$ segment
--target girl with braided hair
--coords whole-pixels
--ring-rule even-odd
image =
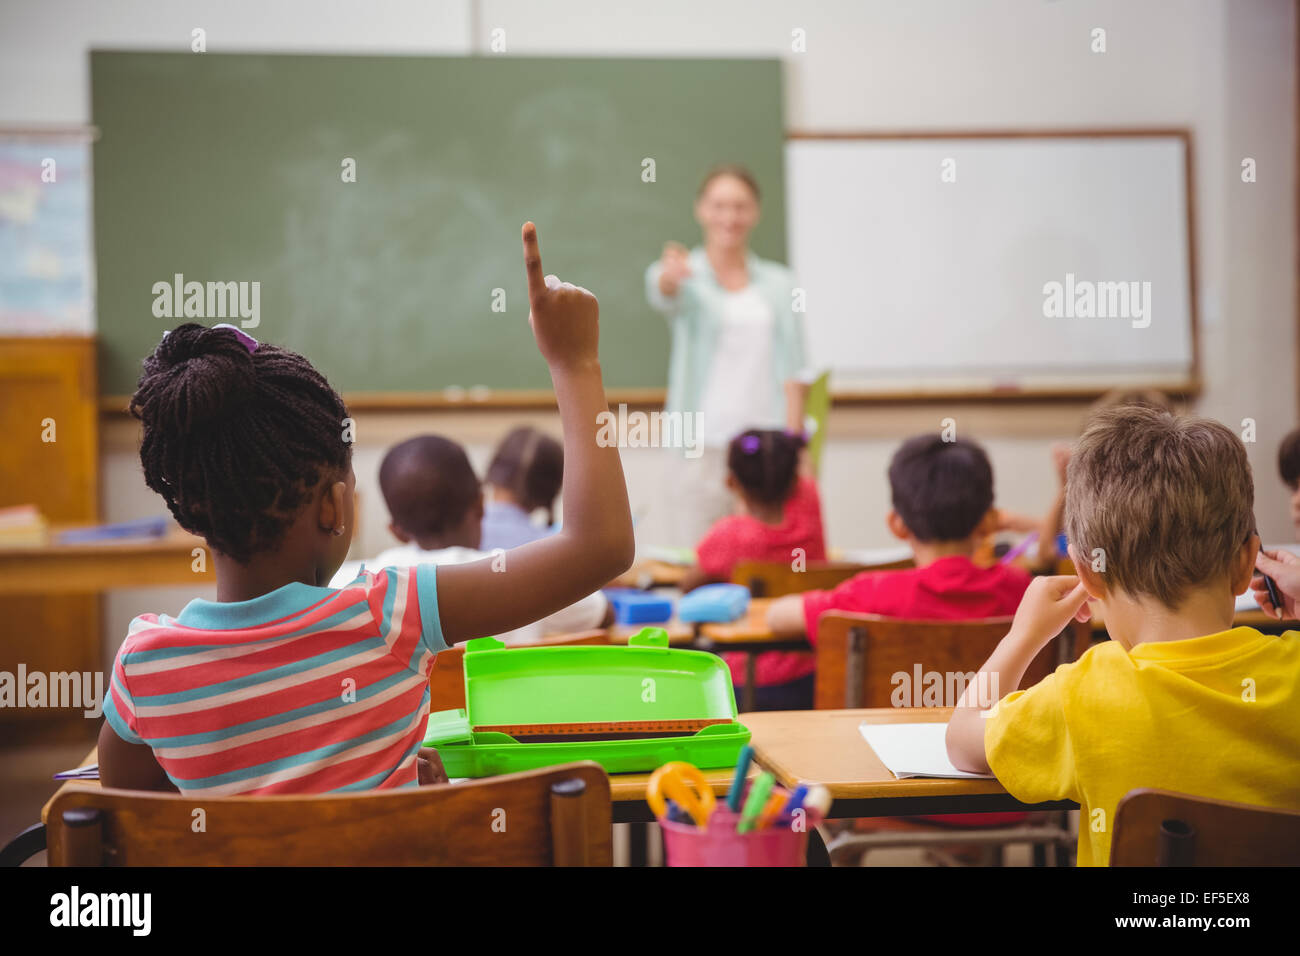
[[[598,304],[590,292],[542,273],[535,227],[527,223],[523,235],[533,335],[550,369],[563,425],[565,526],[553,535],[509,551],[504,574],[491,561],[365,570],[340,589],[326,586],[346,557],[354,524],[354,479],[345,402],[303,355],[255,341],[240,329],[184,324],[167,334],[148,358],[129,409],[142,425],[141,461],[147,485],[160,494],[180,525],[207,540],[217,572],[217,600],[192,600],[177,617],[145,613],[134,620],[115,660],[99,743],[100,776],[105,786],[214,795],[323,792],[403,787],[445,779],[435,753],[420,747],[429,706],[428,680],[435,654],[457,642],[519,628],[573,603],[628,569],[633,553],[631,517],[617,448],[597,444],[596,415],[607,407],[598,358]]]
[[[806,471],[802,452],[806,443],[802,434],[772,429],[749,429],[733,437],[728,446],[726,487],[734,497],[737,513],[716,522],[696,547],[697,566],[689,571],[681,586],[685,591],[711,581],[729,581],[737,564],[746,560],[791,562],[826,560],[826,550],[819,494],[815,480]],[[811,652],[771,651],[757,655],[755,701],[758,710],[806,709],[812,705],[814,662]],[[725,654],[738,695],[745,682],[744,654]]]

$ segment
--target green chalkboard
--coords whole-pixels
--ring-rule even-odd
[[[156,283],[260,282],[258,338],[303,351],[344,393],[439,392],[449,387],[521,390],[549,388],[549,377],[529,335],[519,235],[523,220],[537,221],[546,270],[594,290],[602,305],[602,360],[610,388],[663,387],[666,377],[669,331],[643,299],[643,271],[668,239],[699,241],[691,206],[701,173],[717,161],[741,161],[752,168],[764,190],[762,219],[752,239],[755,252],[785,260],[784,160],[780,63],[775,60],[697,60],[180,54],[96,51],[91,54],[93,119],[101,134],[93,152],[101,391],[112,396],[131,393],[143,358],[166,329],[186,319],[156,315],[171,298],[155,293]],[[355,182],[343,182],[346,159],[355,160]],[[646,159],[654,161],[654,182],[643,181]]]

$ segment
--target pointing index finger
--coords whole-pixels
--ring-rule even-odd
[[[524,224],[522,233],[524,256],[524,262],[530,300],[536,300],[545,294],[547,288],[543,273],[536,228],[533,222],[529,221]]]

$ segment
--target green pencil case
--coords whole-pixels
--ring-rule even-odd
[[[665,630],[647,627],[629,639],[627,646],[557,646],[508,648],[494,637],[469,641],[464,656],[465,708],[431,713],[423,744],[436,748],[450,777],[480,777],[533,769],[576,760],[595,760],[609,773],[650,771],[672,760],[686,761],[702,769],[733,767],[741,749],[751,739],[750,731],[738,722],[730,672],[721,658],[706,652],[670,648]]]

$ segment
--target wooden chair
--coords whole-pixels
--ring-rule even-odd
[[[452,784],[352,795],[204,797],[82,787],[67,788],[55,798],[47,817],[50,866],[269,866],[433,865],[606,866],[612,865],[610,785],[604,770],[595,762],[583,761],[544,769]]]
[[[882,565],[869,565],[840,561],[809,561],[804,571],[793,571],[789,562],[743,561],[737,564],[732,575],[732,582],[748,587],[753,597],[775,597],[812,590],[831,589],[858,574],[866,571],[891,570],[913,566],[911,559]]]
[[[958,688],[971,681],[1010,627],[1011,617],[963,621],[918,621],[844,612],[826,612],[818,621],[814,707],[818,709],[912,706],[953,706]],[[1075,842],[1065,813],[1031,815],[1030,823],[972,829],[948,829],[924,820],[880,820],[875,833],[838,833],[826,842],[833,859],[857,855],[860,860],[872,849],[887,846],[975,845],[988,848],[995,862],[1000,862],[1003,846],[1013,843],[1032,843],[1036,864],[1046,863],[1045,846],[1055,846],[1057,865],[1065,865],[1068,848]],[[1092,632],[1088,623],[1074,621],[1033,659],[1020,686],[1036,684],[1061,662],[1072,660],[1088,648]],[[925,673],[942,674],[944,683],[940,699],[931,704],[923,695]],[[912,693],[892,678],[898,673],[908,674]],[[1003,696],[1011,690],[990,688],[985,692]],[[938,854],[947,862],[953,862],[951,855]]]
[[[464,657],[465,645],[460,644],[441,652],[435,656],[430,676],[430,713],[466,707],[464,683]],[[569,634],[547,635],[534,642],[508,645],[508,647],[580,645],[607,644],[607,631],[597,629]]]
[[[1142,788],[1131,790],[1121,799],[1115,811],[1109,866],[1300,866],[1300,810],[1272,808],[1206,798],[1157,789]]]
[[[900,672],[912,675],[919,664],[922,672],[934,671],[943,674],[971,674],[977,671],[1010,628],[1011,617],[963,621],[918,621],[844,612],[827,612],[819,618],[816,648],[815,709],[895,706],[893,675]],[[1075,659],[1088,648],[1091,638],[1090,624],[1073,620],[1068,628],[1033,659],[1020,686],[1035,684],[1062,662]]]

